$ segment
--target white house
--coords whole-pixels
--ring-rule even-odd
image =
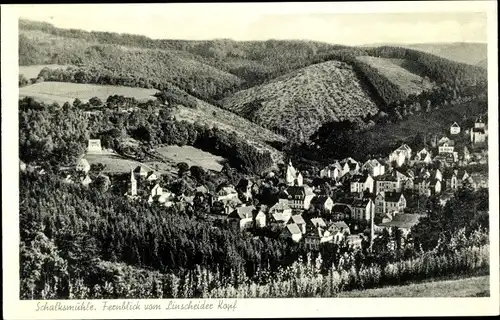
[[[479,128],[475,127],[470,130],[470,135],[471,141],[473,144],[482,143],[486,141],[486,130],[483,128]]]
[[[314,231],[309,232],[305,238],[305,245],[307,249],[312,250],[319,250],[320,245],[323,243],[330,242],[333,240],[333,236],[330,231],[325,228],[321,227],[316,228],[312,230]]]
[[[406,144],[403,144],[389,155],[389,162],[393,163],[394,162],[397,166],[401,166],[409,162],[411,158],[412,152],[411,148]]]
[[[315,195],[310,187],[306,185],[302,186],[289,186],[286,190],[288,197],[289,206],[290,206],[292,210],[308,210],[311,201]]]
[[[371,199],[367,198],[362,198],[364,199],[355,199],[352,204],[353,213],[353,217],[355,220],[362,221],[370,221],[371,217],[373,216],[375,211],[375,207],[373,202]]]
[[[439,154],[449,153],[453,153],[454,151],[455,142],[452,140],[446,137],[444,137],[438,141],[438,150]]]
[[[327,178],[337,180],[343,175],[343,169],[339,162],[337,161],[336,161],[332,164],[331,164],[320,171],[320,177],[323,178]]]
[[[327,212],[331,212],[332,208],[334,204],[332,198],[328,196],[324,195],[318,195],[313,197],[310,203],[312,205],[316,208],[322,211]]]
[[[370,160],[367,160],[363,165],[361,169],[362,171],[366,172],[373,177],[379,176],[384,174],[385,172],[385,166],[381,164],[378,160],[374,159]]]
[[[432,155],[430,151],[429,151],[425,148],[421,149],[423,150],[418,151],[415,157],[415,162],[420,163],[428,164],[432,162]]]
[[[360,169],[360,166],[358,162],[352,158],[350,157],[343,159],[340,164],[342,165],[343,173],[344,174],[348,173],[348,172],[353,174],[357,173]]]
[[[450,133],[451,135],[455,135],[460,133],[460,127],[455,121],[450,127]]]
[[[218,187],[218,190],[216,190],[216,200],[218,201],[222,201],[239,200],[237,191],[236,190],[234,186],[230,184],[226,185],[222,185]]]
[[[328,229],[333,238],[333,242],[336,243],[340,243],[345,237],[350,235],[350,230],[347,224],[343,221],[340,221],[332,223]]]
[[[253,213],[256,208],[252,205],[253,206],[244,206],[238,207],[228,215],[228,220],[231,225],[235,228],[240,230],[244,230],[252,226],[253,220]]]
[[[403,213],[403,212],[407,205],[406,200],[403,194],[402,193],[394,192],[389,192],[384,194],[385,208],[385,213]]]
[[[86,159],[82,158],[77,162],[76,167],[76,171],[83,172],[86,174],[90,171],[90,165],[88,161]]]
[[[359,193],[363,192],[367,190],[371,193],[373,193],[374,187],[374,181],[371,175],[367,174],[363,175],[359,174],[353,176],[350,182],[350,189],[351,193]]]
[[[401,179],[397,176],[392,175],[388,174],[385,174],[385,175],[377,177],[376,180],[376,192],[401,192],[402,188],[402,183]]]
[[[89,139],[88,143],[87,152],[88,153],[101,153],[102,151],[101,143],[100,139]]]
[[[288,219],[291,217],[292,213],[292,209],[289,205],[289,203],[288,199],[279,199],[278,202],[269,209],[269,213],[272,214],[278,213],[288,217]]]

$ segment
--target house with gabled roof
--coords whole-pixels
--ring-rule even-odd
[[[332,220],[336,221],[343,220],[348,220],[352,219],[353,215],[353,211],[351,206],[349,205],[351,204],[341,203],[335,203],[332,208],[331,214]]]
[[[347,224],[343,221],[339,221],[331,224],[328,228],[328,230],[332,236],[332,241],[335,243],[340,243],[346,236],[350,235],[350,229]]]
[[[323,243],[331,242],[333,239],[333,237],[329,230],[325,227],[317,227],[315,228],[311,228],[311,229],[307,234],[305,237],[305,246],[310,250],[319,250],[320,245]]]
[[[370,221],[371,218],[374,214],[375,210],[373,201],[369,198],[362,198],[360,199],[355,199],[352,204],[353,213],[353,217],[355,220],[362,221]]]
[[[367,174],[356,174],[351,178],[350,183],[350,192],[353,193],[358,193],[365,192],[367,189],[369,193],[373,193],[374,187],[374,180],[371,175]]]
[[[263,205],[261,205],[259,209],[259,210],[254,211],[254,217],[253,217],[256,229],[257,228],[264,228],[266,225],[267,217],[266,213],[267,209],[267,207]]]
[[[283,214],[283,215],[291,217],[292,213],[292,209],[289,205],[289,203],[288,199],[279,199],[278,202],[269,208],[269,212],[270,214],[279,213]]]
[[[406,144],[402,144],[401,146],[392,152],[389,156],[389,161],[390,163],[394,163],[399,167],[403,166],[403,165],[408,163],[411,159],[412,151],[410,147]]]
[[[310,223],[313,227],[318,228],[318,227],[325,228],[327,227],[327,225],[325,221],[321,218],[317,217],[318,218],[312,218],[310,219]]]
[[[335,161],[334,163],[327,166],[323,169],[320,172],[320,177],[323,178],[327,178],[337,180],[344,174],[342,166],[338,161]]]
[[[419,163],[428,164],[432,162],[432,153],[424,147],[424,148],[417,152],[415,156],[414,161],[415,163]]]
[[[366,161],[361,168],[362,171],[367,173],[373,177],[379,176],[384,174],[385,172],[385,166],[380,163],[377,159],[372,159]]]
[[[455,135],[459,134],[461,129],[459,125],[455,122],[450,126],[450,133],[451,135]]]
[[[147,176],[149,172],[147,168],[141,165],[138,166],[133,170],[134,174],[144,178],[147,177]]]
[[[309,209],[310,203],[315,195],[311,187],[306,185],[301,186],[290,186],[286,189],[286,193],[288,196],[288,203],[292,210],[305,210]]]
[[[219,185],[216,190],[216,200],[219,201],[231,201],[229,200],[239,201],[238,194],[235,188],[232,184],[222,183],[224,184]]]
[[[419,177],[415,179],[414,184],[414,189],[418,195],[425,196],[429,196],[431,195],[430,184],[430,179],[425,177]]]
[[[326,195],[317,195],[312,198],[312,199],[310,203],[312,205],[323,212],[331,212],[334,203],[331,197]]]
[[[392,220],[378,224],[378,227],[382,228],[386,228],[391,233],[392,227],[396,227],[402,231],[403,236],[407,237],[412,227],[418,224],[422,215],[414,214],[400,214],[392,216]]]
[[[86,174],[90,171],[90,165],[88,161],[84,158],[80,158],[82,159],[79,159],[76,165],[76,171],[82,172]]]
[[[400,178],[396,175],[397,176],[390,174],[386,174],[375,178],[376,193],[377,192],[401,192],[402,188],[402,182]]]
[[[234,209],[228,216],[228,221],[232,227],[236,229],[243,230],[247,229],[251,227],[253,223],[253,214],[256,209],[254,205],[250,206],[241,206]]]
[[[300,229],[296,224],[292,223],[287,225],[286,226],[282,231],[280,235],[280,237],[290,239],[295,242],[299,242],[302,238],[303,233],[302,233]]]
[[[403,213],[407,205],[406,199],[402,193],[396,192],[388,192],[384,194],[385,209],[385,213],[389,212],[392,213]]]
[[[438,143],[438,153],[440,154],[449,153],[454,153],[455,141],[450,139],[446,137],[444,137],[440,139]]]
[[[297,225],[303,234],[307,233],[306,232],[306,222],[300,213],[297,215],[292,215],[291,220],[290,218],[289,223],[293,223]]]

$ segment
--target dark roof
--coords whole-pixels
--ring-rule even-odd
[[[321,205],[325,203],[330,197],[326,195],[318,195],[314,197],[313,197],[311,201],[312,204],[319,204]]]
[[[286,191],[287,191],[288,195],[293,196],[299,195],[304,196],[313,194],[312,193],[312,191],[306,186],[289,186]]]
[[[484,135],[485,131],[484,128],[473,128],[472,131],[474,132],[483,133]]]
[[[386,192],[384,198],[386,202],[398,202],[400,200],[402,193],[396,192]]]
[[[455,141],[450,139],[451,140],[444,141],[438,144],[440,145],[440,146],[446,143],[447,144],[450,146],[454,146],[455,145]]]
[[[357,174],[352,177],[351,182],[364,182],[368,179],[368,175],[364,174]]]
[[[232,217],[237,217],[241,219],[252,217],[252,212],[256,209],[253,205],[251,206],[246,206],[238,207],[229,215]]]
[[[353,203],[352,204],[353,207],[361,208],[365,208],[368,204],[370,200],[369,198],[365,198],[361,199],[354,199]]]
[[[450,126],[453,127],[461,127],[455,122]]]
[[[379,176],[377,176],[376,179],[378,181],[398,181],[398,178],[395,176],[389,173]]]
[[[391,227],[406,228],[408,229],[412,227],[417,224],[418,224],[419,220],[422,216],[423,215],[413,214],[397,214],[393,217],[392,221],[384,223],[379,224],[379,226],[387,227]]]
[[[332,212],[337,213],[347,213],[345,212],[351,213],[351,209],[347,205],[343,204],[335,204],[332,208]]]

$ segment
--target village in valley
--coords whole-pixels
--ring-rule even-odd
[[[321,243],[346,243],[351,247],[371,246],[374,240],[385,230],[390,233],[397,228],[405,238],[422,217],[430,214],[437,208],[430,205],[430,198],[435,199],[443,207],[458,189],[464,187],[474,190],[488,187],[487,171],[467,170],[474,166],[487,165],[487,126],[480,115],[471,128],[463,128],[455,122],[450,125],[449,130],[440,137],[434,135],[422,150],[414,150],[404,143],[383,159],[370,159],[364,162],[359,162],[350,157],[340,160],[335,160],[317,172],[300,172],[291,161],[278,172],[271,171],[261,177],[243,177],[237,185],[222,182],[213,193],[203,184],[185,192],[175,192],[167,188],[160,173],[152,168],[142,164],[130,169],[129,174],[121,175],[123,196],[132,201],[145,201],[150,205],[191,207],[204,204],[207,211],[199,218],[212,221],[214,225],[226,224],[242,233],[272,235],[305,245],[306,249],[318,250]],[[118,182],[99,172],[103,167],[100,163],[91,173],[91,166],[86,158],[111,152],[102,149],[100,139],[90,139],[85,155],[79,159],[72,174],[65,174],[64,183],[79,183],[90,188],[94,179],[104,179],[108,186]],[[279,191],[270,197],[270,204],[261,204],[256,199],[270,188]],[[179,166],[179,173],[181,177],[189,174],[189,168]],[[30,170],[22,162],[21,171]]]

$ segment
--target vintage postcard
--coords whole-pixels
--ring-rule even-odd
[[[495,315],[499,313],[498,116],[497,1],[461,1],[375,2],[317,3],[225,3],[2,5],[2,102],[3,316],[7,319],[232,318]]]

